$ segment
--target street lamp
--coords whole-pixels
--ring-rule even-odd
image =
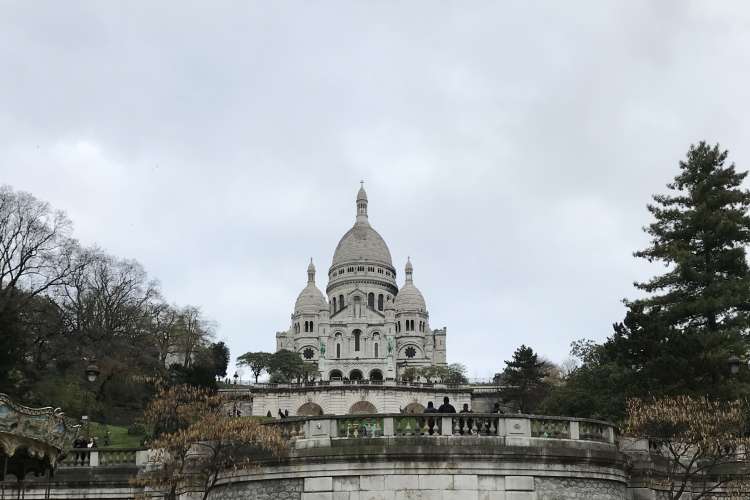
[[[100,373],[100,371],[97,366],[97,365],[92,363],[87,366],[85,372],[87,380],[91,383],[95,382],[98,377]]]
[[[732,375],[736,375],[740,370],[741,362],[740,358],[735,355],[731,355],[727,360],[727,364]]]

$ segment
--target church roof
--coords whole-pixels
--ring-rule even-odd
[[[391,254],[384,240],[377,231],[372,228],[367,221],[355,223],[353,227],[348,231],[344,235],[339,242],[334,253],[332,264],[333,266],[347,262],[360,260],[373,262],[377,262],[392,265]]]
[[[300,293],[295,303],[294,313],[305,313],[318,314],[321,309],[328,309],[328,304],[325,297],[321,291],[315,284],[315,267],[311,259],[310,263],[307,270],[308,276],[308,282],[306,286]]]
[[[427,312],[426,304],[423,296],[419,289],[414,285],[412,276],[413,268],[409,258],[405,267],[405,272],[406,280],[404,285],[399,291],[395,298],[394,307],[397,313],[402,312],[414,311]]]
[[[386,264],[392,267],[392,261],[390,251],[384,240],[377,231],[370,226],[367,214],[367,194],[362,186],[357,195],[357,215],[355,224],[350,230],[346,232],[339,242],[333,256],[332,266],[354,261],[362,261]]]

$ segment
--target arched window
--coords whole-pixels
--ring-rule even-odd
[[[337,310],[337,301],[336,297],[333,297],[332,301],[333,307],[333,312],[335,313]]]
[[[306,320],[304,323],[304,331],[307,332],[308,332],[308,323]]]
[[[378,297],[378,309],[379,311],[383,311],[383,294],[379,294]]]
[[[309,324],[309,331],[312,332],[314,331],[313,325],[313,321],[310,321]]]
[[[339,295],[339,310],[341,310],[344,308],[345,304],[343,295]]]
[[[355,317],[359,317],[362,315],[361,310],[361,299],[358,295],[354,297],[354,309],[353,313]]]
[[[368,294],[368,306],[369,308],[374,309],[375,307],[375,299],[374,292],[373,294],[372,292]]]
[[[374,357],[377,358],[379,357],[379,352],[378,343],[375,343],[374,346]]]
[[[358,352],[359,350],[360,352],[360,341],[361,331],[357,329],[353,331],[354,338],[355,342],[355,345],[354,350]]]
[[[337,359],[341,357],[341,344],[336,343],[336,357]]]

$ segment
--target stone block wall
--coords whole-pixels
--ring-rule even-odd
[[[282,500],[577,500],[594,498],[598,500],[627,500],[627,490],[624,484],[612,481],[568,478],[551,478],[528,476],[509,476],[470,474],[385,474],[381,475],[359,475],[308,477],[303,479],[259,481],[247,483],[229,484],[211,494],[211,500],[236,500],[250,498],[261,500],[277,499]]]
[[[212,500],[245,500],[249,499],[260,500],[300,500],[302,497],[304,479],[279,479],[277,480],[266,480],[223,485],[215,489],[208,497]]]
[[[623,500],[629,498],[626,485],[610,481],[568,478],[538,478],[536,481],[536,500],[577,500],[586,498],[590,498],[600,500]]]

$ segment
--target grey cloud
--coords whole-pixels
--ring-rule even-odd
[[[429,2],[238,2],[188,3],[4,2],[0,15],[0,180],[36,194],[70,213],[80,239],[142,262],[172,300],[204,306],[236,355],[251,349],[273,349],[275,331],[286,327],[293,302],[304,283],[308,257],[315,257],[321,287],[337,241],[353,222],[353,199],[361,177],[367,181],[372,223],[387,240],[399,269],[411,254],[417,283],[427,300],[433,326],[449,326],[449,360],[465,362],[479,377],[492,374],[522,341],[555,360],[565,358],[570,341],[582,337],[604,338],[623,313],[620,298],[634,295],[631,282],[657,270],[632,259],[631,252],[647,243],[639,228],[649,221],[644,204],[670,180],[689,144],[703,138],[724,143],[740,168],[750,168],[748,113],[750,106],[750,11],[745,2],[590,2],[440,4]]]

